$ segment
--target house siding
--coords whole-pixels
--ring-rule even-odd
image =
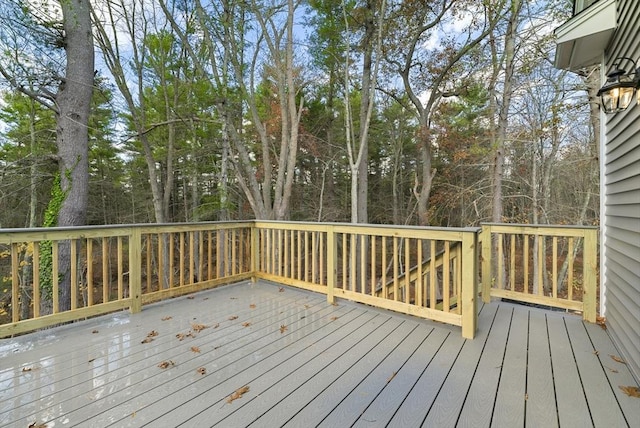
[[[640,379],[640,108],[635,102],[624,112],[605,116],[605,140],[603,167],[603,216],[602,220],[603,244],[603,271],[605,291],[605,303],[608,331],[636,377]],[[605,54],[605,69],[609,70],[615,59],[622,56],[632,58],[635,62],[640,62],[640,38],[637,31],[640,26],[640,2],[636,0],[619,0],[617,7],[618,27],[613,39]]]

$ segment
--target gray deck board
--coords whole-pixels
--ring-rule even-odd
[[[513,312],[512,308],[503,307],[499,309],[477,367],[467,394],[456,426],[477,428],[490,426],[493,409],[504,357]]]
[[[528,368],[525,412],[526,427],[541,427],[549,428],[558,426],[558,418],[556,402],[556,393],[553,381],[553,368],[551,364],[551,359],[549,345],[549,340],[546,321],[546,313],[539,311],[529,311],[530,318],[527,366]]]
[[[493,318],[484,319],[483,325],[475,339],[471,341],[466,341],[442,387],[423,423],[423,426],[452,427],[456,425],[461,410],[481,356],[491,332],[498,314],[506,311],[498,308]]]
[[[638,386],[625,364],[612,360],[618,354],[604,329],[583,323],[577,316],[499,302],[480,305],[477,337],[473,340],[462,339],[458,328],[340,300],[338,306],[327,305],[325,296],[267,283],[242,283],[146,306],[140,314],[120,313],[0,341],[0,426],[24,428],[35,422],[58,426],[103,427],[147,426],[294,427],[330,426],[383,427],[487,427],[556,426],[608,426],[634,426],[640,418],[638,399],[626,396],[618,386]],[[209,327],[181,341],[175,335],[188,333],[195,322]],[[251,389],[240,398],[227,403],[229,395],[246,384]],[[150,343],[141,343],[152,329],[158,332]],[[171,360],[176,365],[162,370],[157,364]],[[202,366],[207,374],[197,373]]]
[[[553,369],[559,420],[560,426],[588,427],[593,425],[586,399],[582,392],[581,379],[576,367],[570,341],[562,317],[549,315],[547,319],[551,357]]]
[[[527,368],[527,347],[529,324],[528,312],[513,309],[504,358],[501,364],[502,370],[498,385],[498,389],[493,410],[491,427],[517,427],[524,426],[526,384]]]
[[[597,427],[602,426],[625,426],[627,423],[622,412],[609,413],[606,409],[610,409],[619,405],[598,358],[597,353],[587,335],[584,325],[580,324],[568,324],[567,328],[572,338],[572,345],[576,362],[578,363],[584,389],[583,390],[587,400],[593,422]],[[636,421],[633,423],[640,423],[640,421]]]

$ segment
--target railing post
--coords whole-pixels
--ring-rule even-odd
[[[475,335],[477,326],[477,299],[478,283],[477,263],[478,257],[477,232],[462,232],[462,248],[461,252],[462,266],[462,288],[461,292],[462,318],[462,337],[469,339],[473,339]]]
[[[255,283],[257,281],[258,265],[258,256],[259,238],[258,229],[254,221],[251,227],[251,240],[250,253],[251,275],[251,282]]]
[[[481,232],[481,255],[482,253],[481,267],[482,283],[481,281],[482,291],[482,299],[484,303],[489,303],[491,296],[490,297],[492,283],[491,266],[492,265],[491,258],[492,245],[491,244],[492,239],[491,232],[491,226],[483,224]]]
[[[329,226],[327,230],[327,301],[330,305],[335,303],[335,297],[334,293],[337,271],[336,269],[337,265],[337,245],[334,226]]]
[[[598,230],[585,230],[583,246],[583,256],[584,260],[583,265],[583,319],[592,323],[596,322],[597,304],[596,294],[597,292],[597,269],[598,265],[597,246]]]
[[[131,301],[130,308],[130,313],[136,313],[141,311],[142,303],[141,269],[142,258],[142,254],[141,232],[139,228],[133,227],[129,236],[129,296]]]

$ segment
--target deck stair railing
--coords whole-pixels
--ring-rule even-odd
[[[331,304],[337,297],[460,326],[464,337],[473,338],[476,328],[478,292],[486,300],[497,297],[582,311],[586,319],[595,318],[595,285],[597,281],[597,230],[593,228],[558,228],[537,226],[485,225],[481,228],[430,228],[322,223],[246,221],[232,222],[0,230],[0,338],[128,308],[137,313],[145,304],[247,279],[262,279],[324,293]],[[532,274],[534,253],[547,264],[535,263],[537,275]],[[541,284],[534,292],[532,283]],[[525,290],[518,281],[529,284]],[[495,257],[491,256],[494,241]]]

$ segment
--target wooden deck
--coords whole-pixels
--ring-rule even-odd
[[[55,426],[104,426],[337,427],[454,427],[575,427],[637,427],[640,420],[640,399],[627,396],[618,386],[638,386],[624,363],[616,361],[619,357],[605,330],[576,316],[501,302],[480,306],[478,334],[474,340],[461,339],[460,329],[340,300],[336,306],[328,305],[323,295],[261,282],[257,284],[242,283],[152,305],[135,315],[123,312],[11,339],[0,339],[0,426],[25,428],[35,422]]]

